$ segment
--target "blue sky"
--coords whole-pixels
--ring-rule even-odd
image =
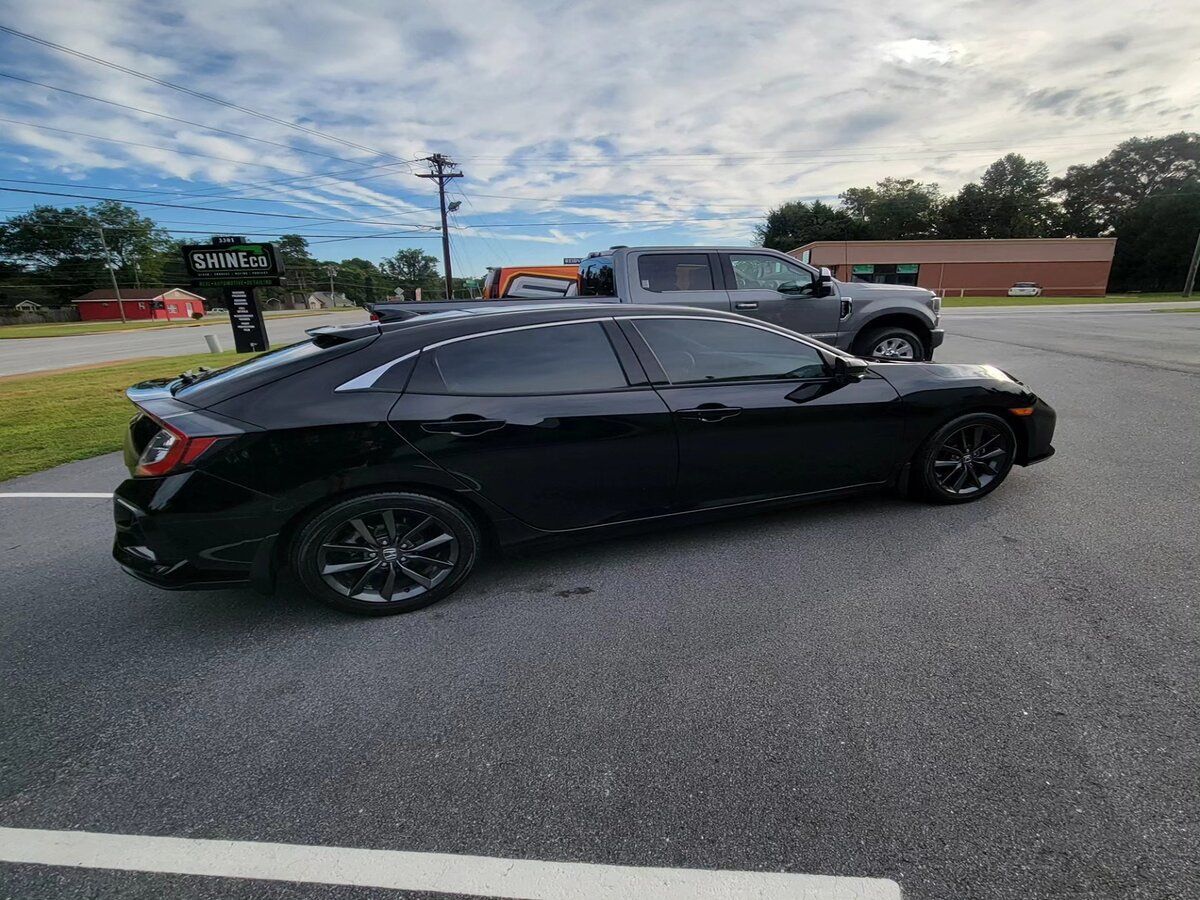
[[[0,188],[113,197],[175,206],[138,206],[180,236],[309,234],[315,256],[380,258],[404,246],[419,246],[438,256],[436,194],[418,159],[437,150],[458,160],[466,176],[454,182],[450,198],[463,202],[451,229],[456,274],[480,274],[487,265],[554,262],[615,244],[748,243],[764,209],[786,200],[824,198],[889,175],[933,181],[953,191],[1009,149],[1048,161],[1053,171],[1095,159],[1125,137],[1200,129],[1200,22],[1192,0],[1116,4],[939,0],[826,5],[820,2],[490,2],[291,4],[221,0],[59,0],[41,4],[0,0],[0,24],[263,114],[256,116],[6,33],[0,41]],[[0,216],[37,204],[91,203],[88,199],[20,193],[0,190]]]

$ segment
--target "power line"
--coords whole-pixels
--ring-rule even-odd
[[[184,209],[200,211],[249,216],[325,221],[330,223],[337,222],[365,225],[402,226],[437,230],[435,226],[411,222],[377,221],[362,219],[346,219],[291,213],[261,212],[168,203],[157,201],[146,201],[63,192],[54,192],[20,188],[0,187],[0,191],[101,201],[108,201],[143,206]]]
[[[267,164],[240,160],[192,151],[113,138],[82,132],[2,117],[0,117],[1,122],[112,143],[138,147],[227,162],[270,169],[274,171],[298,173],[296,169],[289,169]]]
[[[239,132],[227,130],[129,105],[26,78],[9,73],[0,72],[0,77],[17,81],[142,114],[168,120],[221,134],[266,144],[298,152],[346,163],[354,162],[341,157],[249,135]]]
[[[360,144],[247,107],[231,102],[220,97],[159,78],[99,57],[94,56],[0,24],[0,31],[69,55],[95,63],[176,91],[262,119],[279,125],[381,157],[398,160],[402,158],[365,145]]]

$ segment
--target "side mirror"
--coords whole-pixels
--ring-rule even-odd
[[[834,294],[833,280],[831,270],[826,267],[820,267],[816,292],[816,296],[821,297],[830,296]]]
[[[869,364],[863,360],[847,358],[839,355],[834,357],[833,370],[834,377],[843,382],[856,381],[861,379],[869,369]]]

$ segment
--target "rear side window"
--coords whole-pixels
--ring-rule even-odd
[[[646,341],[672,384],[687,384],[720,381],[772,380],[819,378],[827,375],[823,357],[815,348],[773,332],[736,323],[682,318],[636,319],[636,328]]]
[[[709,255],[700,253],[696,254],[642,254],[638,260],[638,271],[641,287],[646,290],[657,292],[707,291],[715,289]]]
[[[600,323],[575,323],[507,332],[459,341],[423,353],[407,390],[414,393],[470,395],[511,395],[591,392],[621,389],[628,386],[623,370]]]
[[[613,262],[612,257],[591,257],[581,263],[579,276],[580,280],[579,292],[581,296],[616,296]]]
[[[175,394],[182,399],[196,393],[200,393],[218,385],[224,386],[234,381],[250,377],[274,368],[305,359],[313,358],[329,351],[329,347],[320,347],[312,339],[265,353],[239,364],[202,375],[191,383],[178,389]]]

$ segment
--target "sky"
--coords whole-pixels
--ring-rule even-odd
[[[409,246],[440,256],[436,189],[421,158],[438,151],[456,160],[465,176],[451,183],[454,274],[479,276],[487,266],[559,262],[616,244],[749,244],[765,210],[788,200],[835,200],[839,192],[893,175],[956,190],[1009,150],[1047,161],[1053,173],[1099,158],[1124,138],[1200,129],[1200,19],[1193,0],[1111,3],[1064,0],[918,0],[848,4],[663,0],[659,2],[380,2],[305,3],[153,0],[0,0],[0,25],[71,51],[0,31],[0,217],[40,204],[74,205],[121,197],[183,239],[231,233],[266,239],[288,231],[305,234],[318,258],[381,258]]]

